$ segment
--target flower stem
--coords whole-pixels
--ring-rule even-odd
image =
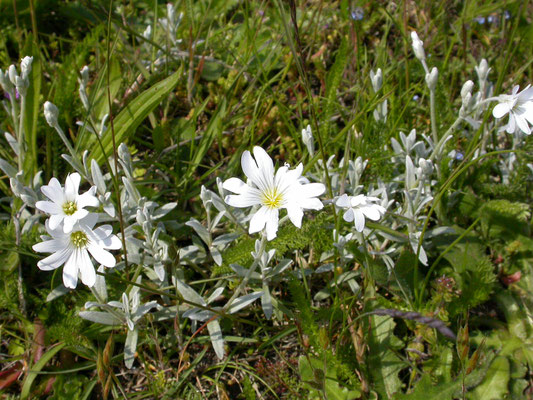
[[[257,268],[264,252],[266,247],[266,235],[267,234],[263,233],[261,239],[259,251],[255,255],[254,261],[248,270],[244,278],[235,291],[232,296],[223,308],[224,312],[230,307],[232,303],[240,294],[248,282],[252,274]]]

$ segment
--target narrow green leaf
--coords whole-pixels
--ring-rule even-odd
[[[29,398],[31,387],[33,382],[39,373],[52,358],[62,349],[67,345],[65,343],[61,343],[54,347],[53,347],[43,354],[39,361],[33,365],[25,379],[21,392],[20,398],[23,400]]]
[[[181,69],[177,72],[146,90],[129,103],[114,119],[115,142],[117,146],[121,143],[126,142],[135,130],[154,108],[158,106],[165,97],[175,88],[181,76]],[[111,128],[108,128],[104,133],[101,138],[103,148],[107,157],[111,155],[113,151],[113,141]],[[104,159],[104,155],[99,145],[95,145],[88,159],[94,158],[100,164]]]

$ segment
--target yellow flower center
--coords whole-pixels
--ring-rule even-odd
[[[281,207],[283,200],[282,194],[276,189],[278,188],[273,188],[267,190],[262,193],[262,201],[263,205],[273,209],[276,209]]]
[[[71,233],[70,238],[72,243],[75,247],[80,248],[84,247],[87,245],[88,241],[87,235],[82,231],[76,231]]]
[[[62,207],[65,214],[71,216],[69,215],[73,215],[77,210],[77,206],[75,202],[70,201],[65,203],[64,203]]]

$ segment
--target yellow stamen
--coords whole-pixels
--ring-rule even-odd
[[[80,248],[87,246],[88,240],[87,236],[84,232],[80,231],[76,231],[71,233],[70,238],[72,243],[75,247]]]
[[[262,193],[262,199],[263,205],[273,209],[276,209],[281,207],[283,200],[282,193],[278,192],[277,188],[272,188]]]
[[[71,216],[69,215],[73,215],[77,210],[77,206],[75,202],[70,201],[65,203],[64,203],[62,207],[65,214]]]

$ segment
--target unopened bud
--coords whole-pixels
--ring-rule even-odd
[[[464,102],[465,97],[467,94],[471,94],[474,85],[473,81],[469,80],[465,82],[461,90],[461,97],[463,100],[463,104]]]
[[[375,74],[373,70],[370,71],[370,76],[373,88],[376,93],[381,89],[382,85],[382,72],[381,68],[378,68]]]
[[[151,25],[148,25],[146,29],[144,31],[142,35],[145,39],[150,40],[152,36],[152,29]]]
[[[476,72],[480,81],[486,81],[488,77],[489,71],[490,73],[491,68],[488,67],[488,63],[486,59],[482,59],[478,66],[475,67]]]
[[[425,53],[423,45],[423,43],[419,38],[416,32],[412,30],[411,34],[413,50],[415,54],[415,55],[420,61],[424,61],[425,59]]]
[[[426,77],[425,77],[428,88],[432,91],[435,89],[437,83],[438,77],[438,69],[435,67],[433,67],[430,73],[426,74]]]
[[[419,161],[419,165],[424,175],[427,176],[431,175],[433,171],[433,164],[431,160],[427,160],[423,158],[420,158]]]
[[[58,124],[58,114],[59,112],[57,107],[52,103],[48,101],[46,101],[44,105],[44,112],[45,118],[47,122],[50,126],[55,128]]]
[[[27,80],[32,68],[32,65],[33,57],[25,56],[21,61],[21,76],[23,80]]]
[[[303,142],[306,146],[310,155],[314,155],[314,140],[312,132],[310,125],[306,125],[308,126],[304,129],[302,129],[302,140]]]
[[[16,82],[15,87],[16,85],[17,90],[21,96],[25,97],[27,92],[27,87],[28,89],[29,84],[28,80],[26,80],[20,77],[21,76],[16,76],[15,80]]]
[[[16,85],[16,77],[18,77],[18,74],[15,65],[11,65],[8,70],[10,82],[14,85]]]
[[[80,85],[81,83],[84,87],[87,86],[89,79],[89,68],[86,64],[80,71],[81,76],[81,80]]]

